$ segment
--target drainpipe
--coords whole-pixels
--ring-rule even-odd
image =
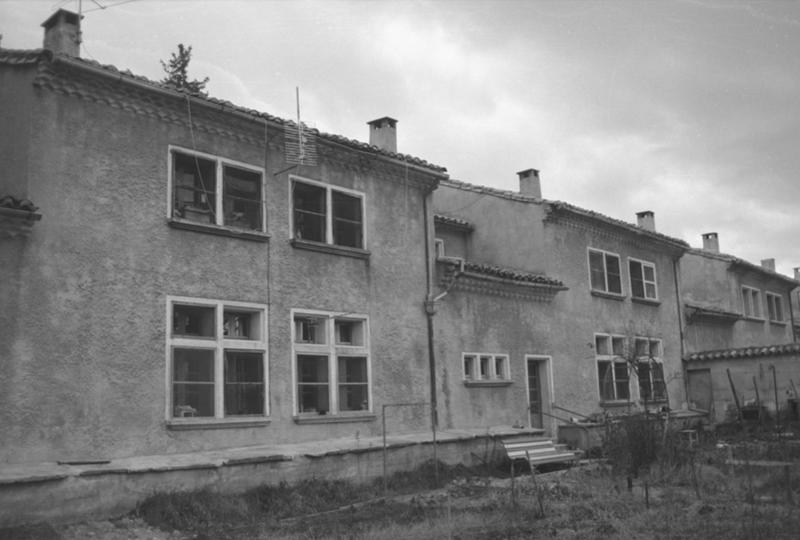
[[[788,295],[788,299],[791,329],[792,333],[793,342],[797,343],[798,339],[797,334],[795,330],[795,318],[793,308],[792,295],[795,289],[789,289]]]
[[[434,334],[434,326],[435,304],[433,283],[434,275],[433,260],[431,256],[432,250],[432,228],[433,218],[430,214],[429,200],[433,196],[431,191],[423,197],[423,210],[425,222],[425,251],[427,291],[426,299],[424,304],[427,318],[427,332],[429,363],[431,416],[431,422],[434,438],[438,424],[437,397],[436,387],[436,364]]]
[[[680,268],[679,261],[682,254],[680,256],[673,258],[673,276],[674,280],[678,320],[680,345],[680,355],[681,371],[683,378],[684,400],[688,402],[688,395],[686,367],[684,361],[685,352],[683,314],[683,308],[680,285]]]

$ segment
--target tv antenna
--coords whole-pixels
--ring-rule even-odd
[[[300,112],[300,106],[299,87],[296,87],[296,98],[297,116],[296,123],[292,123],[286,126],[285,131],[285,153],[287,163],[315,166],[317,165],[317,154],[316,135],[302,122]]]

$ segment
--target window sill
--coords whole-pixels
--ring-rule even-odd
[[[377,416],[373,413],[368,412],[366,413],[352,413],[330,414],[321,415],[317,414],[310,415],[306,414],[297,415],[293,417],[295,423],[302,425],[305,424],[323,424],[336,423],[359,422],[375,421]]]
[[[643,298],[631,296],[631,301],[635,303],[643,304],[644,305],[658,306],[662,303],[658,300],[654,299]]]
[[[623,301],[625,299],[625,295],[596,290],[592,289],[590,292],[592,296],[595,296],[619,301]]]
[[[300,239],[291,239],[290,243],[295,248],[331,254],[363,259],[368,259],[370,256],[370,251],[363,249],[336,245]]]
[[[784,321],[770,320],[770,324],[780,326],[784,326],[784,327],[788,325],[788,321]]]
[[[606,401],[601,400],[599,404],[604,408],[620,408],[630,406],[636,406],[636,401],[620,400],[604,400]]]
[[[178,218],[168,218],[168,225],[173,228],[224,236],[259,242],[268,242],[270,237],[268,233],[258,231],[233,228],[209,224],[204,224]]]
[[[510,380],[465,380],[463,384],[467,387],[503,387],[510,386],[513,382]]]
[[[254,427],[264,427],[271,423],[270,419],[262,417],[227,418],[223,419],[211,418],[196,418],[174,419],[170,419],[166,421],[167,429],[179,431],[188,430],[215,429],[249,428]]]
[[[759,323],[763,323],[767,320],[763,318],[744,315],[742,318],[746,321],[754,322]]]

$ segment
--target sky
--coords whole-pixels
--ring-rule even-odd
[[[517,172],[531,167],[540,170],[543,195],[635,224],[635,212],[653,210],[658,231],[702,247],[701,234],[717,231],[722,251],[755,263],[775,257],[778,271],[791,276],[800,259],[800,1],[576,1],[464,1],[142,0],[0,0],[0,44],[7,49],[41,48],[44,20],[59,7],[84,13],[82,56],[156,80],[164,78],[161,65],[181,43],[193,46],[189,75],[196,79],[211,78],[206,88],[211,96],[284,118],[296,118],[298,87],[302,120],[320,130],[367,142],[367,122],[387,115],[398,120],[398,150],[447,168],[452,179],[514,191],[519,190]]]

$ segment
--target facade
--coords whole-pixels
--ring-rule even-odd
[[[690,249],[682,261],[682,293],[685,322],[687,392],[691,407],[710,412],[711,418],[720,421],[738,417],[736,401],[742,406],[761,406],[774,412],[777,407],[785,411],[789,407],[788,400],[797,398],[795,386],[800,380],[800,350],[795,337],[796,310],[793,297],[800,282],[775,272],[774,259],[766,260],[759,266],[719,251],[718,233],[703,234],[703,249]]]
[[[450,180],[442,181],[434,194],[440,294],[436,317],[437,365],[442,394],[449,400],[444,421],[455,426],[485,421],[541,426],[554,435],[556,426],[572,417],[639,409],[682,408],[685,404],[681,363],[681,335],[676,276],[680,258],[689,245],[655,232],[652,213],[644,212],[636,226],[561,202],[543,200],[537,170],[520,172],[520,193],[501,191]],[[494,368],[499,361],[505,370]]]
[[[0,463],[103,460],[137,455],[168,454],[262,444],[379,435],[381,404],[430,399],[425,304],[432,272],[427,261],[430,193],[446,175],[444,169],[394,151],[396,122],[385,118],[370,124],[383,148],[313,131],[304,134],[313,144],[297,147],[298,125],[202,96],[191,95],[76,56],[77,16],[61,10],[45,23],[46,50],[22,51],[0,50],[0,150],[7,158],[0,174],[2,245],[0,249],[0,356],[3,360],[0,382]],[[428,410],[399,410],[393,422],[396,430],[425,431],[431,423]]]

